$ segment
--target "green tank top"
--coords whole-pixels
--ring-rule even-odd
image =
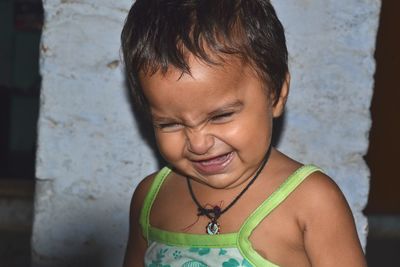
[[[150,225],[149,218],[152,205],[165,179],[172,170],[165,166],[156,176],[144,201],[140,216],[140,223],[143,235],[148,242],[148,247],[145,254],[145,267],[203,267],[210,266],[233,267],[245,266],[246,267],[256,266],[265,267],[274,267],[279,266],[264,258],[253,249],[249,239],[250,235],[263,219],[267,216],[295,190],[301,183],[307,177],[312,173],[321,170],[313,165],[306,165],[301,167],[286,179],[284,183],[273,193],[254,211],[250,215],[245,221],[238,232],[215,235],[181,233],[177,232],[171,232],[156,228]]]

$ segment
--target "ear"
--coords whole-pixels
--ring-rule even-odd
[[[290,76],[289,71],[286,75],[285,80],[282,86],[280,93],[276,102],[272,108],[274,118],[281,116],[284,110],[285,105],[288,97],[290,84]]]

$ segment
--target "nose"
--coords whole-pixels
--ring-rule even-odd
[[[214,137],[203,129],[187,129],[186,132],[187,145],[187,149],[192,153],[199,155],[203,155],[207,153],[214,145]]]

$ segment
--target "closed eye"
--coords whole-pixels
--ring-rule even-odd
[[[176,131],[182,128],[183,126],[183,125],[179,123],[172,122],[170,123],[154,123],[155,127],[163,131],[167,132],[171,132]]]
[[[217,122],[217,123],[221,122],[225,122],[229,121],[232,117],[234,113],[235,112],[225,112],[227,113],[223,113],[212,116],[211,119],[212,122]]]

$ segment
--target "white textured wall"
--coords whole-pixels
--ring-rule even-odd
[[[282,151],[305,163],[314,163],[321,167],[337,182],[344,193],[354,213],[361,242],[365,247],[368,228],[367,221],[362,212],[367,202],[369,189],[369,170],[363,159],[368,147],[368,135],[371,123],[369,110],[373,87],[373,77],[375,69],[374,53],[376,33],[379,19],[380,0],[321,0],[317,1],[303,0],[273,0],[274,5],[286,29],[287,39],[290,58],[290,68],[292,76],[291,91],[284,121],[283,133],[279,147]]]
[[[144,175],[158,168],[152,152],[140,134],[126,96],[125,82],[119,59],[119,34],[131,1],[93,0],[53,0],[44,2],[46,19],[41,48],[41,72],[43,76],[37,159],[37,176],[35,214],[32,244],[34,266],[86,266],[110,267],[121,266],[128,229],[128,211],[130,198],[135,186]],[[338,183],[346,195],[356,216],[359,232],[364,244],[366,235],[366,221],[361,212],[367,200],[369,171],[362,159],[368,144],[367,135],[370,125],[368,109],[372,92],[374,66],[373,53],[380,4],[380,0],[326,0],[322,1],[298,0],[274,0],[274,4],[286,29],[290,55],[292,78],[292,89],[284,121],[284,126],[279,148],[300,161],[315,163],[324,168]]]
[[[121,266],[128,230],[127,220],[130,197],[139,179],[157,167],[151,151],[142,140],[136,126],[127,97],[123,72],[120,67],[120,32],[131,1],[92,0],[80,1],[44,1],[46,19],[41,50],[41,71],[43,79],[39,125],[39,136],[37,158],[37,178],[34,225],[32,243],[34,266],[55,266],[110,267]]]

